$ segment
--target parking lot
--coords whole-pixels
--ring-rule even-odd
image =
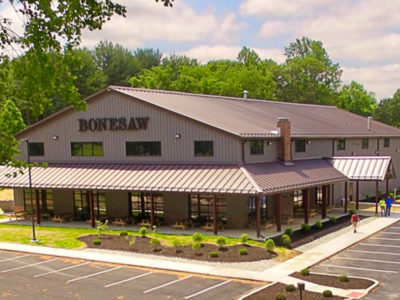
[[[352,247],[343,251],[311,268],[312,271],[333,274],[342,274],[373,278],[379,281],[380,285],[378,289],[368,295],[365,299],[372,300],[379,300],[400,299],[400,289],[398,281],[400,273],[400,223],[398,222],[384,230],[358,243]]]
[[[0,251],[0,294],[2,298],[13,299],[234,299],[246,292],[265,283],[204,276],[190,274],[124,266],[55,257],[35,255],[14,252]]]

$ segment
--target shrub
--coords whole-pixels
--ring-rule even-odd
[[[271,239],[269,239],[265,241],[265,246],[268,251],[272,251],[276,246],[274,241]]]
[[[326,291],[323,291],[322,295],[325,297],[332,297],[333,295],[332,291],[328,290],[324,290]]]
[[[300,273],[302,276],[309,276],[310,274],[310,270],[306,268],[306,269],[301,270]]]
[[[278,293],[277,295],[276,293],[275,300],[286,300],[286,298],[285,294],[281,293]]]
[[[281,241],[284,246],[288,246],[291,242],[291,239],[289,235],[285,234],[284,233],[281,237]]]
[[[240,238],[240,240],[242,244],[246,244],[248,241],[248,234],[242,234]]]
[[[284,235],[285,234],[291,237],[292,236],[294,232],[293,228],[289,227],[284,231]]]
[[[155,250],[159,248],[160,248],[161,244],[159,240],[156,238],[152,238],[150,242],[150,244],[153,248]]]
[[[315,227],[313,228],[319,229],[317,230],[322,229],[323,225],[321,221],[316,221],[313,226]]]
[[[146,226],[145,228],[144,226],[140,228],[139,233],[142,238],[146,237],[147,231],[148,233]]]
[[[100,239],[96,239],[94,240],[93,241],[93,245],[97,245],[95,246],[100,245],[101,245],[101,240]]]
[[[131,239],[129,242],[129,246],[133,246],[135,243],[136,239],[133,235]]]
[[[212,258],[218,258],[219,256],[219,255],[217,251],[210,251],[209,253],[209,257]]]
[[[370,199],[370,195],[368,193],[365,195],[365,199],[368,200]]]
[[[347,275],[342,275],[338,277],[339,281],[342,282],[349,282],[349,279]]]
[[[295,287],[293,284],[288,284],[290,285],[286,285],[285,288],[286,291],[291,292],[295,291],[296,288]]]
[[[309,224],[303,224],[302,223],[301,228],[304,232],[308,232],[312,229],[311,228]]]
[[[329,222],[334,224],[337,223],[337,218],[335,217],[330,217],[329,220]]]
[[[96,220],[96,231],[99,239],[102,239],[104,232],[108,230],[108,220],[107,220],[104,222],[102,222],[98,220]]]
[[[195,242],[192,244],[192,248],[195,252],[201,249],[201,243],[199,242]]]
[[[246,248],[242,248],[240,249],[239,250],[239,255],[247,255],[248,254],[248,250]]]
[[[223,237],[219,237],[216,241],[216,242],[219,246],[220,247],[224,246],[227,243],[225,238]]]
[[[194,242],[199,242],[200,244],[203,240],[203,237],[200,233],[196,232],[192,235],[192,238]]]
[[[174,239],[172,243],[173,243],[173,247],[174,247],[177,252],[179,247],[180,248],[181,247],[181,243],[179,239]]]
[[[349,215],[353,215],[356,211],[354,209],[350,209],[348,212]]]
[[[120,236],[124,237],[122,236],[128,236],[128,233],[125,229],[124,231],[120,232]]]

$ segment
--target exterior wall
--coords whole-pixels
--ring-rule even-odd
[[[18,207],[18,206],[23,208],[24,206],[24,196],[23,189],[15,189],[13,190],[14,194],[14,207]]]
[[[280,143],[279,140],[274,139],[276,140],[264,140],[264,154],[262,155],[251,155],[250,152],[250,144],[247,140],[244,144],[245,162],[248,163],[270,162],[272,162],[277,161],[278,149]],[[270,145],[267,144],[270,143]]]
[[[293,160],[299,159],[314,158],[327,157],[331,156],[332,152],[332,140],[330,139],[305,139],[306,141],[306,152],[296,152],[295,149],[295,139],[293,139],[291,145],[292,152],[292,156]],[[311,141],[308,144],[307,141]]]
[[[32,129],[18,138],[28,138],[30,142],[44,142],[45,157],[32,156],[32,160],[52,162],[130,162],[134,163],[143,162],[171,162],[194,163],[236,163],[241,162],[241,143],[239,139],[231,135],[161,109],[129,97],[110,92],[99,96],[88,105],[87,111],[73,111],[67,112],[41,126]],[[116,118],[123,117],[130,119],[130,117],[149,117],[148,125],[146,130],[115,131],[92,131],[79,132],[79,126],[78,119],[104,118],[112,117]],[[162,155],[150,157],[126,156],[125,141],[161,141],[161,149]],[[70,142],[85,141],[92,142],[103,141],[104,157],[86,157],[71,156]],[[194,157],[194,140],[214,140],[214,157]],[[25,158],[26,155],[26,146],[22,143],[20,147]],[[58,136],[58,140],[52,140],[54,135]],[[175,134],[180,134],[181,138],[175,138]]]
[[[73,190],[62,190],[55,189],[53,190],[54,204],[54,213],[55,215],[68,213],[74,214],[74,213]]]
[[[248,225],[248,196],[238,195],[227,195],[226,218],[227,216],[227,228],[233,229],[237,229],[246,228]]]
[[[129,211],[128,192],[126,191],[105,191],[106,203],[106,207],[107,217],[112,218],[128,218],[129,216]]]
[[[174,222],[183,220],[188,219],[189,215],[189,210],[188,195],[184,193],[163,193],[164,207],[164,219],[165,225],[170,225],[174,224]]]

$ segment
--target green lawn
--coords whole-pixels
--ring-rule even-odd
[[[4,215],[0,215],[0,219],[10,218],[8,217],[10,216]]]

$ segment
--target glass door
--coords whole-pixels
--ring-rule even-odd
[[[89,194],[87,191],[75,190],[74,193],[74,218],[77,220],[85,220],[90,219],[89,198]]]

